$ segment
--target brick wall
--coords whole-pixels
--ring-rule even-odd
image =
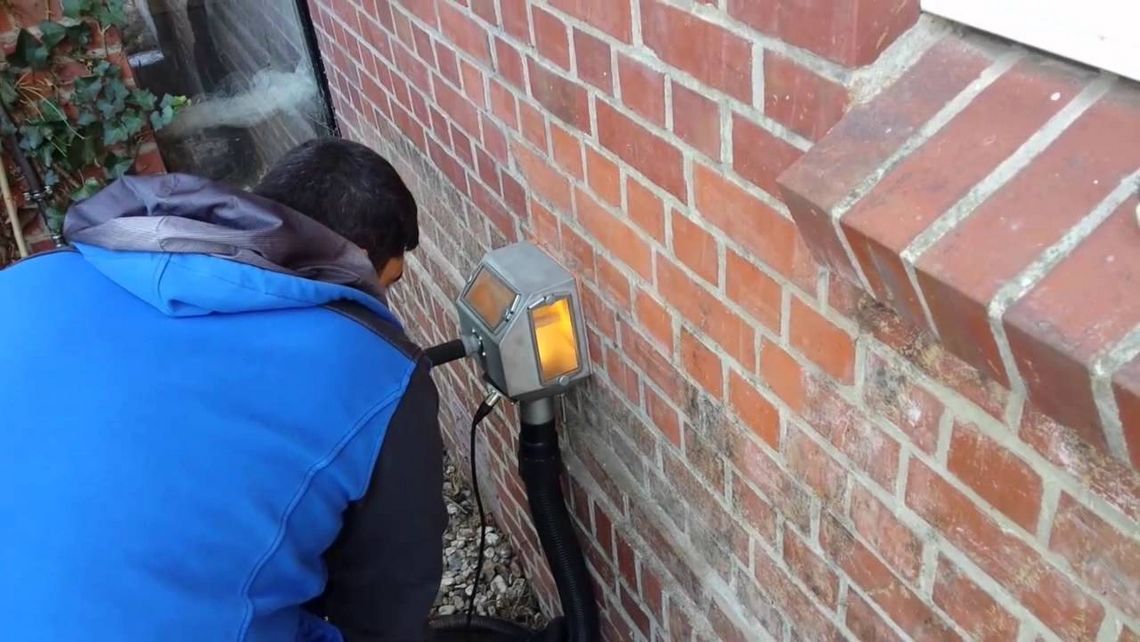
[[[422,203],[423,245],[394,301],[424,344],[447,339],[455,327],[450,301],[485,250],[519,239],[534,240],[580,275],[596,377],[562,407],[570,495],[598,587],[608,640],[1136,640],[1140,633],[1140,479],[1117,435],[1110,441],[1064,417],[1064,406],[971,356],[972,343],[916,314],[890,266],[922,263],[875,213],[900,219],[898,231],[936,242],[920,228],[936,219],[945,233],[1005,184],[992,174],[1006,156],[1020,159],[1007,178],[1055,141],[1056,109],[1076,120],[1068,101],[1112,99],[1120,123],[1136,116],[1131,86],[1092,78],[1065,65],[921,17],[913,1],[596,0],[311,0],[342,131],[389,156]],[[515,474],[513,419],[498,416],[484,428],[479,454],[497,519],[513,535],[547,608],[555,603]],[[1123,160],[1091,144],[1021,188],[1032,194],[1057,188],[1080,210],[1054,233],[1073,242],[1097,227],[1080,215],[1103,206],[1089,181],[1067,179],[1096,161],[1095,178],[1117,194]],[[1097,408],[1117,390],[1117,430],[1130,430],[1127,367],[1137,317],[1128,304],[1100,327],[1110,349],[1051,333],[1059,357],[1114,355],[1107,379],[1099,360]],[[473,370],[464,365],[439,374],[448,446],[464,456],[466,423],[482,392]],[[1126,300],[1135,257],[1116,245],[1111,252],[1118,270],[1084,286],[1113,284],[1103,296]],[[944,127],[1018,62],[1012,94],[976,106],[974,121]],[[1055,199],[1005,206],[1003,221],[1036,214]],[[1018,236],[965,263],[970,270],[999,259]],[[1049,240],[1028,236],[1025,261],[1045,251],[1061,267]],[[1021,326],[1074,328],[1047,316],[1027,316]],[[1036,382],[1074,369],[1026,369]],[[1004,263],[998,280],[1017,280],[1016,266]],[[1111,229],[1120,244],[1136,230]]]

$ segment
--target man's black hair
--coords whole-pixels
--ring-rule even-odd
[[[382,267],[391,259],[416,248],[419,240],[416,203],[413,196],[392,165],[381,156],[364,145],[340,139],[323,138],[306,142],[290,151],[272,167],[254,190],[256,194],[289,207],[317,221],[364,249],[375,266]]]

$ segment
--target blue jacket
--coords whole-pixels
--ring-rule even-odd
[[[169,641],[422,640],[428,611],[438,590],[444,512],[437,398],[426,367],[386,306],[364,252],[306,217],[270,202],[186,175],[124,179],[69,212],[65,232],[77,249],[34,257],[0,272],[0,636],[14,642]]]

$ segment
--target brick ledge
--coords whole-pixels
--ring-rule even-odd
[[[1137,222],[1140,181],[1140,85],[1102,77],[1079,67],[1017,49],[983,48],[955,34],[934,45],[901,78],[868,103],[854,108],[809,152],[779,177],[780,189],[806,241],[819,260],[942,341],[951,352],[1016,392],[1024,390],[1030,401],[1100,450],[1140,468],[1140,226]]]

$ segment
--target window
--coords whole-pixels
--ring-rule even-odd
[[[923,10],[1033,47],[1135,80],[1140,80],[1140,5],[1137,0],[920,0]]]

